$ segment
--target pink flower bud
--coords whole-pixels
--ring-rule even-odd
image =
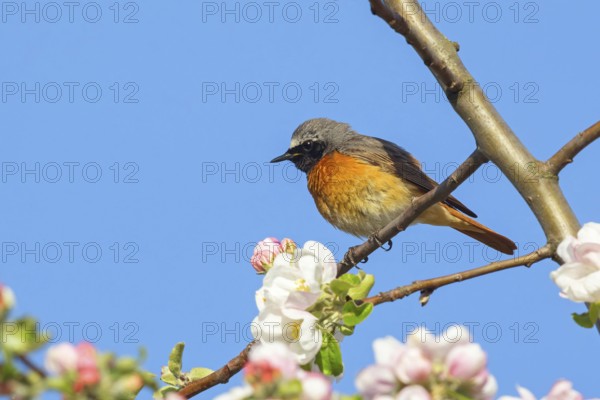
[[[78,358],[77,359],[77,369],[87,369],[96,368],[97,366],[96,354],[97,354],[96,350],[93,345],[87,342],[83,342],[78,344],[76,348]]]
[[[446,370],[449,376],[464,380],[468,380],[479,374],[483,370],[485,370],[487,358],[485,353],[481,348],[479,344],[464,344],[452,348],[446,357],[445,362]]]
[[[302,387],[303,389],[302,400],[328,400],[332,398],[332,386],[330,381],[323,375],[319,373],[306,373],[301,377]]]
[[[77,366],[78,355],[77,351],[73,345],[69,343],[59,343],[61,344],[54,345],[49,348],[46,354],[45,363],[45,367],[51,374],[60,375],[68,371],[75,370]]]
[[[487,369],[482,369],[476,376],[471,379],[473,390],[472,394],[475,399],[482,400],[494,400],[498,387],[495,377],[488,372]]]
[[[391,368],[383,365],[376,364],[367,367],[360,372],[356,379],[355,384],[358,390],[365,399],[372,399],[378,396],[392,394],[397,385],[397,380]]]
[[[90,343],[84,342],[76,346],[77,358],[77,377],[74,387],[75,392],[80,392],[85,387],[97,384],[101,378],[97,363],[96,349]]]
[[[541,400],[583,400],[583,397],[580,393],[573,389],[571,382],[566,380],[558,380],[552,387],[550,391],[547,396]]]
[[[245,369],[247,374],[252,371],[256,371],[264,368],[266,363],[272,369],[279,371],[285,378],[292,378],[296,376],[299,369],[297,362],[296,356],[288,347],[283,344],[278,342],[272,343],[263,343],[252,348],[249,357],[249,361],[246,365]]]
[[[295,243],[290,239],[285,239],[281,242],[275,238],[269,237],[261,241],[255,246],[252,258],[251,259],[251,264],[258,274],[262,274],[271,268],[274,260],[277,255],[283,252],[293,252],[296,247]]]
[[[400,391],[394,400],[431,400],[431,396],[427,390],[423,387],[419,385],[411,385],[407,386]]]
[[[421,349],[412,347],[403,352],[399,358],[394,368],[394,370],[398,378],[405,384],[418,383],[427,380],[432,371],[432,363],[425,355]]]

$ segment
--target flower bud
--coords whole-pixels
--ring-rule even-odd
[[[251,260],[251,264],[258,274],[263,274],[273,266],[273,262],[276,256],[281,253],[293,253],[297,246],[291,239],[285,238],[281,242],[277,239],[272,237],[268,237],[258,243],[255,247]]]
[[[75,370],[77,366],[78,355],[77,351],[73,345],[69,343],[59,343],[61,344],[54,345],[49,348],[46,354],[45,363],[45,367],[51,374],[60,375],[68,371]]]
[[[394,400],[431,400],[432,398],[430,394],[423,386],[417,385],[411,385],[403,388],[398,394]]]
[[[414,348],[408,348],[400,357],[394,368],[397,377],[405,384],[417,383],[426,381],[431,373],[433,368],[432,363],[424,354],[420,349],[412,347]]]
[[[332,398],[332,386],[330,381],[323,375],[319,373],[308,373],[301,377],[301,379],[303,392],[302,397],[303,400],[328,400]]]
[[[474,377],[483,371],[486,367],[487,358],[485,353],[482,349],[479,344],[466,344],[453,347],[448,354],[445,361],[446,369],[449,376],[464,380],[468,380]]]
[[[360,372],[356,379],[355,384],[360,393],[362,394],[365,399],[372,399],[378,396],[390,394],[393,392],[397,385],[397,380],[391,368],[386,366],[376,364],[367,367]]]
[[[6,313],[12,309],[15,304],[15,297],[13,291],[8,287],[0,284],[0,316]]]

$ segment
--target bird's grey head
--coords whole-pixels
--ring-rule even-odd
[[[316,118],[308,120],[303,123],[294,131],[289,148],[284,154],[272,160],[271,162],[278,162],[286,160],[292,161],[296,167],[307,174],[323,156],[335,150],[339,150],[347,139],[354,134],[349,125],[325,118]]]

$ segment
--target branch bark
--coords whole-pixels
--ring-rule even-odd
[[[477,143],[479,150],[503,172],[526,201],[538,220],[549,242],[556,243],[568,235],[574,235],[581,226],[559,188],[557,177],[549,171],[545,163],[534,158],[517,137],[487,98],[458,56],[456,43],[450,41],[433,25],[416,0],[370,0],[372,11],[387,22],[397,32],[402,34],[423,60],[444,90],[453,107],[470,129]]]
[[[445,199],[462,183],[477,170],[478,167],[487,162],[487,158],[479,151],[475,150],[450,176],[434,189],[414,200],[412,206],[377,232],[375,234],[376,239],[370,238],[362,244],[350,248],[338,264],[338,277],[347,272],[363,259],[378,249],[380,245],[376,242],[384,243],[390,240],[400,232],[404,230],[422,213],[432,205]]]
[[[178,391],[178,393],[188,399],[216,385],[227,383],[231,377],[238,373],[244,366],[248,358],[249,351],[255,343],[255,340],[247,345],[245,349],[232,359],[228,363],[218,370],[203,378],[189,383],[189,384]]]
[[[468,270],[461,272],[426,280],[416,281],[411,284],[399,287],[389,291],[364,299],[363,301],[377,305],[388,302],[392,302],[403,298],[415,292],[419,292],[428,297],[435,290],[446,285],[471,279],[488,274],[520,266],[525,266],[529,267],[533,264],[553,256],[555,249],[554,245],[547,244],[533,252],[521,257],[494,262],[484,266]],[[420,301],[424,305],[427,301]]]
[[[600,137],[600,121],[576,135],[575,137],[566,144],[546,162],[548,170],[552,174],[556,175],[567,165],[572,162],[575,156],[582,150],[594,141]]]
[[[36,365],[25,355],[19,355],[17,358],[26,366],[42,378],[43,378],[47,377],[45,371],[40,368]]]

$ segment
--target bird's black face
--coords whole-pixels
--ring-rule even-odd
[[[273,163],[289,160],[293,162],[297,168],[306,173],[308,173],[318,162],[323,157],[326,145],[322,141],[314,139],[309,139],[287,150],[287,152],[271,161]]]

